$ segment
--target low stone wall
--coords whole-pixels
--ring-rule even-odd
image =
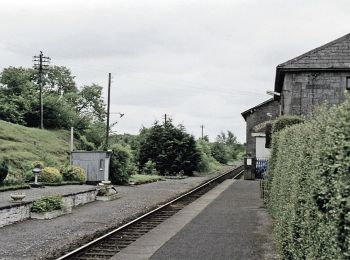
[[[32,203],[33,202],[31,202],[27,203],[15,204],[0,208],[0,227],[1,227],[12,224],[13,223],[27,219],[30,217],[30,207]]]
[[[26,202],[15,204],[15,203],[6,206],[0,207],[0,227],[1,227],[25,220],[30,218],[30,209],[34,201]],[[64,204],[65,211],[70,212],[74,207],[95,201],[97,192],[95,189],[91,190],[74,193],[62,195]]]

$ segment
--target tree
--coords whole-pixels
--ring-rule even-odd
[[[51,66],[47,72],[43,77],[44,124],[45,128],[54,129],[58,128],[67,129],[74,127],[79,138],[86,149],[101,147],[104,141],[105,124],[104,121],[106,117],[105,104],[102,95],[102,87],[96,84],[84,86],[79,90],[76,86],[73,75],[69,69],[63,66]],[[0,75],[0,120],[2,120],[31,127],[35,127],[39,125],[39,105],[39,98],[38,71],[33,69],[20,67],[10,67],[3,69]]]
[[[78,97],[75,101],[76,109],[78,113],[88,115],[97,120],[101,121],[105,120],[106,116],[106,109],[104,101],[102,97],[102,87],[96,84],[91,84],[93,85],[88,86],[90,85],[83,86],[83,87],[80,91]]]
[[[38,97],[37,86],[33,82],[34,74],[34,70],[22,68],[9,67],[4,69],[1,73],[0,78],[0,119],[14,123],[25,125],[32,126],[34,120],[38,118],[38,114],[35,109],[38,105],[39,95]]]
[[[158,172],[163,175],[167,174],[174,175],[181,173],[181,172],[187,175],[192,175],[194,171],[198,170],[198,167],[200,159],[200,155],[196,147],[196,143],[194,137],[186,133],[185,128],[181,125],[174,127],[170,118],[165,124],[161,125],[156,121],[150,129],[143,128],[140,132],[140,144],[138,158],[140,167],[143,168],[146,163],[150,160],[155,163],[155,166]]]
[[[222,156],[219,157],[223,158],[225,157],[228,161],[232,160],[236,160],[239,156],[239,155],[243,153],[244,149],[244,146],[240,144],[237,140],[237,138],[232,132],[228,130],[226,135],[225,132],[222,132],[217,136],[216,141],[215,148],[217,153],[222,155],[223,151],[226,150],[226,156],[222,157]],[[219,148],[219,144],[224,147]],[[225,158],[221,160],[225,161]]]
[[[63,66],[50,66],[47,73],[46,77],[44,79],[44,83],[46,91],[52,92],[56,92],[58,95],[62,95],[73,92],[77,92],[78,90],[76,86],[76,84],[74,80],[75,77],[71,74],[71,71],[67,68]]]
[[[226,165],[229,160],[229,153],[227,149],[225,144],[223,143],[218,142],[214,142],[211,147],[211,152],[213,157],[219,162]]]

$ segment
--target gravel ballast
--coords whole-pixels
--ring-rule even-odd
[[[50,220],[29,220],[8,226],[0,228],[0,259],[52,259],[85,243],[99,235],[119,226],[124,223],[177,196],[195,187],[218,174],[218,173],[200,177],[192,177],[174,180],[170,179],[163,181],[141,185],[133,186],[117,186],[117,190],[122,197],[116,200],[106,202],[98,201],[75,208],[71,214],[66,215]],[[225,166],[224,172],[228,170]]]

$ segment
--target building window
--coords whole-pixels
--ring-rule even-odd
[[[350,90],[350,77],[346,77],[346,89],[349,90]]]

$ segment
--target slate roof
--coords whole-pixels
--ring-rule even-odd
[[[251,114],[257,110],[261,107],[269,103],[274,101],[274,98],[272,98],[259,104],[241,113],[242,117],[246,120],[247,116]]]
[[[275,91],[280,92],[283,84],[284,74],[287,71],[350,71],[350,33],[324,45],[314,49],[299,56],[281,64],[277,66],[276,70]]]

